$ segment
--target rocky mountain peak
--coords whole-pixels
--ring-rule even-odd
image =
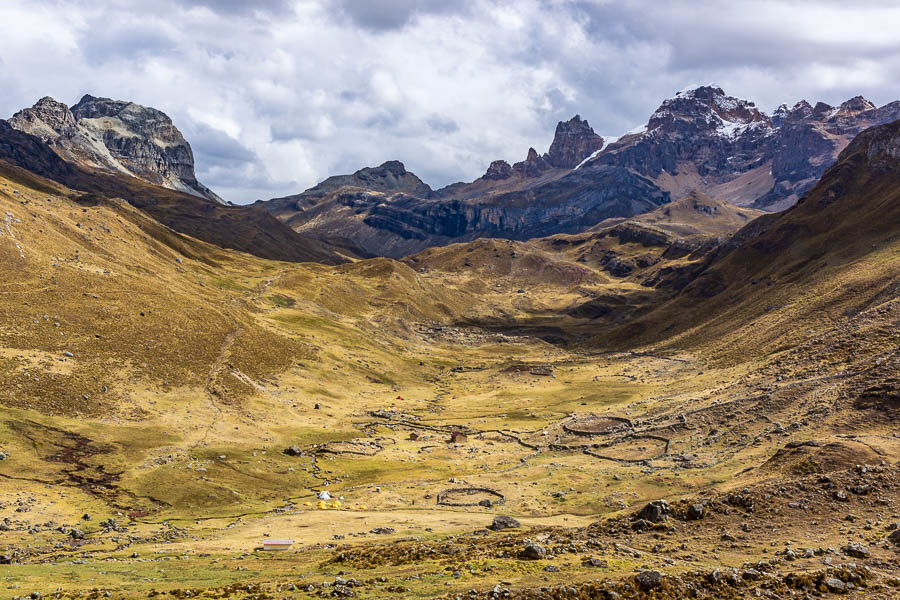
[[[675,96],[664,101],[651,117],[647,127],[648,133],[656,130],[660,133],[688,133],[692,135],[703,132],[718,133],[730,137],[734,137],[743,133],[749,125],[769,126],[771,122],[767,116],[758,110],[753,102],[727,95],[720,87],[706,85],[691,88],[678,92]]]
[[[773,113],[771,117],[771,121],[774,127],[780,127],[786,123],[798,121],[805,119],[813,114],[813,107],[805,100],[801,100],[790,107],[786,104],[780,105]]]
[[[25,130],[47,142],[61,136],[70,137],[75,132],[76,122],[74,115],[65,104],[57,101],[48,95],[38,101],[33,107],[19,111],[8,120],[15,129]]]
[[[357,171],[354,175],[361,186],[369,189],[386,192],[394,192],[398,191],[416,194],[428,195],[432,190],[414,174],[406,170],[404,163],[396,160],[389,160],[376,167],[368,167]]]
[[[512,176],[513,172],[511,165],[506,160],[496,160],[492,162],[483,176],[484,179],[495,180],[500,180],[507,179]]]
[[[559,168],[573,168],[597,150],[603,147],[604,139],[593,131],[587,120],[582,120],[580,115],[576,115],[567,122],[560,121],[557,125],[553,142],[544,158],[549,165]]]
[[[551,165],[541,156],[537,152],[532,146],[529,150],[525,161],[515,163],[511,168],[525,177],[537,177],[545,171],[551,168]]]
[[[860,95],[852,98],[842,103],[839,107],[839,112],[845,114],[856,114],[864,111],[871,110],[876,108],[875,104]]]
[[[15,128],[38,137],[48,144],[63,158],[86,167],[130,175],[151,183],[222,203],[218,196],[197,181],[194,171],[194,158],[190,146],[168,116],[158,110],[133,103],[85,95],[70,109],[64,104],[49,97],[42,98],[32,107],[18,112],[10,120],[10,124]]]
[[[401,161],[391,160],[374,167],[365,167],[351,174],[331,176],[309,189],[300,194],[282,199],[301,207],[309,205],[344,187],[360,188],[371,191],[388,194],[403,193],[425,198],[430,197],[433,193],[430,187],[412,172],[406,170],[405,166]]]
[[[822,101],[816,103],[811,112],[810,116],[818,117],[822,117],[827,114],[833,111],[834,107]]]

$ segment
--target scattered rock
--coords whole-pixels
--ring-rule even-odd
[[[283,453],[289,456],[302,456],[302,450],[299,446],[293,445],[283,449]]]
[[[846,590],[846,584],[839,579],[832,577],[828,577],[824,579],[824,583],[827,588],[829,592],[836,593],[844,593]]]
[[[663,576],[661,572],[655,570],[641,571],[639,574],[635,576],[635,582],[645,591],[651,590],[657,587],[661,584]]]
[[[632,523],[632,529],[636,531],[643,531],[648,529],[652,527],[652,523],[644,519],[638,519]]]
[[[658,523],[666,520],[670,510],[668,503],[664,500],[657,500],[649,503],[637,514],[637,518],[654,523]]]
[[[703,518],[704,514],[704,509],[703,504],[695,503],[690,505],[687,511],[686,515],[689,520],[699,520]]]
[[[869,556],[869,552],[868,548],[862,544],[855,542],[850,542],[842,548],[843,551],[846,555],[857,558],[866,558]]]
[[[608,566],[608,562],[595,557],[587,557],[583,562],[584,566],[599,567],[604,568]]]
[[[498,516],[500,515],[494,517],[493,521],[490,528],[495,531],[499,531],[507,529],[517,528],[521,527],[521,523],[517,519],[507,516]]]
[[[524,559],[533,560],[541,559],[545,556],[546,552],[545,548],[539,544],[535,543],[528,543],[525,547],[522,553],[522,556]]]

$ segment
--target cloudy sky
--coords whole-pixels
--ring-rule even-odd
[[[529,145],[546,152],[557,121],[579,113],[601,134],[617,135],[644,122],[661,101],[690,84],[715,82],[731,94],[752,100],[765,110],[803,98],[835,104],[860,93],[879,105],[900,98],[900,9],[896,1],[813,2],[795,1],[517,0],[0,0],[0,117],[5,117],[47,95],[71,105],[86,93],[149,104],[169,114],[194,147],[198,178],[228,200],[246,202],[299,192],[327,176],[396,158],[434,187],[478,177],[492,159],[523,160]]]

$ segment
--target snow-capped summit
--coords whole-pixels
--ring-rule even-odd
[[[647,127],[648,134],[657,131],[656,135],[671,133],[698,133],[702,131],[732,138],[739,136],[751,129],[770,128],[772,123],[767,116],[758,110],[753,102],[727,95],[721,88],[709,85],[690,88],[678,92],[675,96],[664,101],[651,117]]]

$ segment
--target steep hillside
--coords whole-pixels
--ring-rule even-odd
[[[0,371],[3,405],[59,415],[129,415],[141,409],[129,399],[149,389],[223,386],[220,394],[223,399],[240,397],[243,385],[227,373],[218,373],[221,352],[227,351],[232,369],[263,378],[310,351],[302,345],[257,326],[248,317],[238,292],[246,285],[222,276],[225,269],[241,270],[251,282],[276,272],[277,263],[265,263],[243,254],[223,250],[170,230],[121,200],[82,195],[0,161],[0,212],[3,216],[0,254],[6,275],[2,291],[0,341]]]

